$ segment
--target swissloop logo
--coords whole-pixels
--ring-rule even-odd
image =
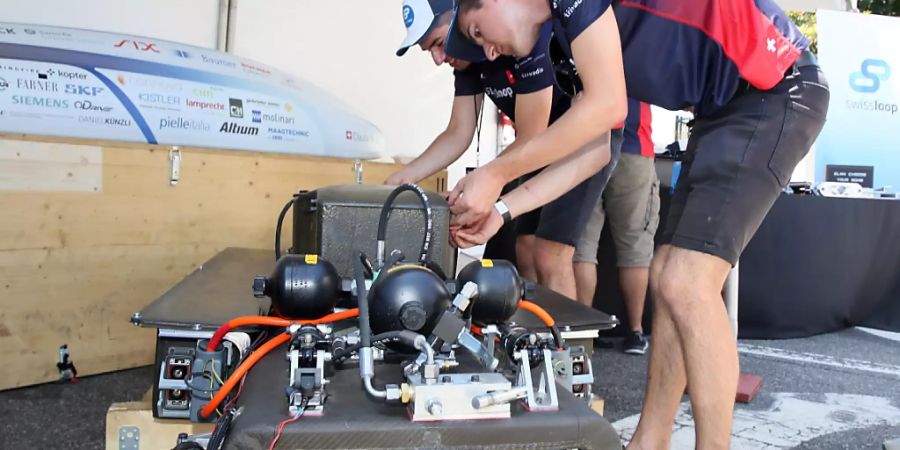
[[[876,59],[867,59],[862,61],[860,72],[852,73],[849,78],[850,88],[857,92],[866,93],[873,93],[879,90],[881,82],[889,79],[891,74],[891,68],[885,61]]]
[[[862,61],[860,71],[850,74],[849,81],[849,85],[854,91],[865,94],[872,94],[877,92],[881,87],[882,82],[889,80],[891,73],[891,68],[885,61],[876,59],[867,59]],[[883,101],[886,99],[870,96],[863,96],[858,99],[847,99],[845,103],[846,108],[852,110],[869,112],[886,113],[893,115],[900,111],[900,107],[897,103]]]
[[[414,13],[412,8],[408,5],[404,5],[402,10],[404,23],[407,28],[411,27],[414,21]]]

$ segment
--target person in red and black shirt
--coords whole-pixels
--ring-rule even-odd
[[[621,145],[621,155],[612,171],[612,175],[586,226],[574,256],[576,281],[579,301],[592,306],[597,282],[598,246],[604,223],[608,223],[615,246],[620,289],[623,297],[629,326],[623,345],[625,354],[644,355],[649,343],[643,334],[642,323],[644,304],[649,284],[649,270],[654,250],[654,238],[659,220],[659,184],[654,163],[655,152],[651,137],[652,131],[650,105],[629,98],[624,131],[624,141]]]
[[[738,373],[736,345],[720,293],[729,271],[822,128],[828,108],[828,84],[807,47],[809,42],[772,0],[459,0],[457,24],[460,32],[493,59],[501,55],[519,55],[533,44],[540,24],[552,19],[557,40],[573,59],[584,86],[582,98],[548,129],[531,139],[516,155],[501,157],[464,178],[449,198],[459,227],[455,239],[475,245],[494,233],[504,220],[491,206],[503,182],[551,162],[572,160],[577,151],[614,126],[626,115],[626,85],[628,97],[673,110],[691,108],[696,115],[682,172],[674,192],[665,230],[651,267],[651,289],[656,303],[647,388],[640,423],[629,446],[633,448],[667,448],[680,399],[689,383],[698,448],[728,448]],[[557,186],[578,181],[544,173],[500,198],[512,218],[557,195]]]

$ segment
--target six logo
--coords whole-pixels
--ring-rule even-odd
[[[120,48],[130,43],[136,50],[143,51],[151,51],[156,53],[160,53],[155,47],[156,44],[152,43],[148,43],[139,41],[133,41],[126,39],[114,45],[114,47]]]
[[[242,100],[239,99],[229,98],[229,106],[230,116],[236,118],[243,118],[243,107]]]
[[[871,59],[867,59],[862,61],[860,72],[851,73],[849,79],[850,88],[855,91],[863,93],[872,93],[877,91],[880,87],[880,83],[890,78],[891,72],[890,66],[884,60]]]

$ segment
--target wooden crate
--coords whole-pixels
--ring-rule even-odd
[[[150,403],[146,401],[135,402],[115,403],[110,406],[106,418],[106,450],[120,450],[120,430],[126,431],[132,429],[137,429],[139,448],[143,450],[169,450],[175,447],[179,433],[185,433],[192,435],[212,432],[213,424],[197,424],[184,420],[160,420],[153,417]]]
[[[80,376],[151,364],[154,356],[154,331],[132,327],[129,322],[130,315],[144,307],[201,264],[225,247],[272,248],[277,214],[295,191],[354,181],[353,162],[348,160],[181,147],[181,172],[177,185],[170,185],[169,147],[0,134],[0,360],[14,363],[0,365],[0,390],[55,380],[58,376],[56,365],[59,345],[67,344]],[[364,183],[379,183],[399,166],[387,164],[364,163]],[[422,182],[426,189],[445,190],[446,182],[443,174]],[[290,244],[291,222],[287,218],[283,243]]]

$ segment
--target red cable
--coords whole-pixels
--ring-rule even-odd
[[[277,442],[280,438],[283,432],[284,427],[289,423],[296,421],[302,416],[302,413],[290,418],[285,420],[280,423],[278,427],[277,432],[275,436],[269,445],[268,450],[273,450]]]
[[[248,316],[236,318],[229,321],[218,328],[208,343],[206,351],[211,352],[216,350],[224,337],[229,332],[233,329],[238,327],[252,325],[278,326],[285,327],[295,324],[306,325],[310,324],[315,325],[337,321],[358,316],[358,308],[353,308],[341,312],[329,314],[318,319],[306,320],[290,320],[281,318],[266,316]]]

